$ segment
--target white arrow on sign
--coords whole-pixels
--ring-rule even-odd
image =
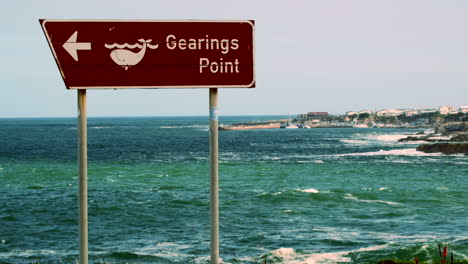
[[[78,31],[75,31],[67,41],[63,44],[63,48],[73,57],[75,61],[78,61],[78,56],[77,51],[80,50],[91,50],[91,43],[89,42],[77,42],[77,37]]]

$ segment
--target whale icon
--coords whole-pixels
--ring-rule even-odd
[[[156,49],[158,45],[154,45],[148,44],[153,40],[149,39],[148,40],[142,39],[137,40],[142,43],[142,45],[138,44],[130,45],[126,43],[122,45],[117,44],[109,45],[105,44],[106,48],[112,48],[117,47],[120,49],[116,49],[111,52],[110,56],[117,65],[122,66],[126,71],[128,68],[137,64],[142,60],[145,54],[148,47],[152,49]],[[137,47],[142,49],[137,52],[133,52],[129,50],[122,48],[135,48]]]

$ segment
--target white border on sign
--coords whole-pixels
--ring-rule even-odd
[[[41,26],[46,36],[49,46],[52,51],[54,58],[67,87],[67,89],[153,89],[176,88],[183,88],[187,89],[194,88],[252,88],[256,81],[255,62],[255,27],[251,20],[193,20],[189,19],[183,20],[130,20],[121,19],[123,20],[105,19],[70,19],[72,20],[64,19],[40,19]],[[251,83],[247,85],[204,85],[186,86],[182,85],[168,86],[72,86],[68,87],[65,81],[66,77],[62,69],[57,56],[53,47],[52,42],[45,26],[46,22],[164,22],[168,23],[177,22],[185,22],[196,23],[201,22],[205,23],[210,22],[233,23],[247,23],[251,25],[252,29],[252,40],[253,48],[252,46],[253,66],[253,78]]]

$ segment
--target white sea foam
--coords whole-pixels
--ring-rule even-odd
[[[425,141],[420,140],[416,141],[413,141],[399,142],[400,145],[417,145],[426,144],[429,142]]]
[[[428,129],[424,131],[424,134],[434,134],[435,130],[434,132],[434,129]]]
[[[262,155],[261,159],[266,160],[279,160],[283,159],[282,157],[270,156],[265,156],[267,155],[263,156]]]
[[[436,136],[432,137],[429,137],[428,140],[451,140],[452,137]]]
[[[139,251],[133,252],[137,255],[144,256],[152,256],[164,258],[174,260],[182,260],[182,259],[190,257],[190,255],[178,253],[179,252],[173,252],[166,250],[160,250],[157,252],[145,252]]]
[[[210,256],[202,256],[204,257],[199,257],[193,260],[193,263],[198,264],[203,264],[210,263]],[[231,263],[224,262],[222,258],[219,258],[219,263],[222,264],[229,264]]]
[[[381,150],[374,152],[351,153],[341,154],[337,154],[334,156],[386,156],[390,155],[403,156],[440,156],[443,154],[439,153],[425,153],[412,148],[408,149],[401,149],[385,150]]]
[[[344,198],[349,200],[353,200],[361,202],[372,203],[381,203],[391,205],[402,205],[399,203],[389,201],[377,200],[368,200],[360,199],[356,197],[349,193],[348,193],[346,194],[345,194]]]
[[[204,257],[199,257],[193,260],[194,263],[197,264],[204,264],[209,263],[210,259],[210,256],[202,256]]]
[[[350,262],[352,261],[350,257],[346,257],[351,253],[362,252],[374,251],[381,250],[389,246],[387,245],[377,245],[379,246],[374,246],[363,248],[358,249],[356,250],[336,252],[324,253],[312,254],[305,259],[303,263],[308,264],[320,264],[331,263]]]
[[[362,187],[361,190],[366,191],[373,191],[374,189],[375,188],[367,187]],[[385,187],[382,187],[378,188],[378,190],[383,191],[383,190],[387,190],[387,188]]]
[[[362,134],[355,134],[349,139],[345,139],[339,140],[343,143],[357,145],[379,144],[383,144],[387,145],[390,144],[394,144],[398,142],[398,140],[411,136],[418,137],[418,135],[402,134]],[[408,144],[412,145],[419,144],[423,141],[416,141],[418,142],[411,141],[403,142],[398,144]]]
[[[389,142],[396,142],[400,139],[408,137],[410,135],[398,134],[388,134],[386,135],[370,135],[369,134],[368,139],[380,141]]]
[[[134,252],[135,254],[145,256],[155,256],[170,259],[179,259],[179,260],[190,257],[190,255],[184,254],[179,251],[181,250],[189,248],[191,247],[187,245],[181,245],[173,243],[167,242],[162,242],[164,243],[159,243],[155,245],[150,245],[139,249]]]
[[[241,263],[245,263],[249,262],[248,263],[252,262],[255,263],[256,259],[254,257],[248,256],[245,256],[241,257],[236,257],[236,259],[237,261],[241,261]]]
[[[304,190],[300,189],[294,189],[297,191],[308,193],[319,193],[319,190],[312,188],[308,189],[302,189]]]
[[[453,242],[457,242],[461,241],[468,240],[468,237],[466,236],[462,237],[460,237],[453,240]]]
[[[425,254],[427,258],[430,254],[428,250],[430,246],[429,244],[425,244],[420,248],[413,254],[416,255]],[[419,242],[421,243],[422,241],[416,241],[414,242]],[[423,241],[423,242],[427,242],[425,241]]]
[[[371,144],[371,142],[365,140],[349,139],[343,139],[339,141],[343,142],[341,143],[352,144],[360,144],[358,145],[367,144]]]
[[[309,254],[299,254],[292,248],[281,248],[273,251],[272,253],[273,255],[282,259],[281,263],[290,264],[326,264],[346,262],[352,262],[352,259],[347,256],[351,253],[364,252],[381,250],[389,246],[387,245],[378,245],[364,248],[360,248],[355,250],[334,252],[315,253]]]
[[[261,197],[262,196],[267,196],[271,195],[276,196],[283,194],[284,193],[280,191],[280,192],[271,193],[267,192],[263,192],[257,195],[257,196]]]
[[[283,259],[290,259],[296,256],[296,253],[294,249],[292,248],[282,248],[275,250],[271,253],[274,255]]]
[[[308,257],[302,262],[300,263],[309,264],[327,264],[345,262],[352,262],[351,258],[345,256],[351,252],[347,252],[343,251],[344,252],[340,252],[324,253],[312,254]]]

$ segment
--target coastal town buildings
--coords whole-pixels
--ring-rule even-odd
[[[430,109],[386,109],[378,111],[367,110],[353,111],[346,112],[345,115],[331,115],[327,112],[310,112],[298,115],[296,121],[301,124],[308,125],[312,127],[320,127],[340,124],[344,127],[349,126],[358,127],[356,126],[375,127],[390,127],[399,125],[402,126],[424,126],[436,123],[448,116],[458,114],[468,114],[468,105],[457,108],[448,105]],[[455,116],[449,120],[461,120],[465,117]]]
[[[451,106],[441,106],[439,109],[439,113],[442,114],[446,115],[447,114],[457,114],[458,112],[459,111],[455,108]]]
[[[435,109],[387,109],[379,111],[374,112],[370,111],[362,111],[358,112],[352,111],[346,112],[347,117],[348,116],[356,114],[358,115],[365,112],[370,114],[374,114],[377,116],[388,116],[386,117],[395,116],[393,117],[399,116],[403,114],[407,116],[412,116],[422,114],[434,113],[438,112],[443,115],[462,113],[468,113],[468,106],[462,106],[458,109],[452,106],[442,106]]]
[[[439,113],[443,115],[456,114],[461,113],[465,114],[468,113],[468,105],[462,106],[458,109],[452,106],[442,106],[438,108],[428,109],[388,109],[377,111],[366,110],[356,111],[349,111],[345,113],[345,117],[351,117],[355,116],[357,117],[362,114],[368,114],[371,116],[394,117],[401,116],[399,115],[404,115],[408,117],[417,115],[435,113]],[[313,113],[317,113],[315,112],[311,112],[307,114]]]
[[[464,114],[468,113],[468,106],[461,106],[459,110],[459,112]]]
[[[307,121],[316,120],[320,120],[321,118],[325,118],[329,116],[329,113],[327,112],[309,112],[305,114],[300,114],[298,115],[298,119]]]

